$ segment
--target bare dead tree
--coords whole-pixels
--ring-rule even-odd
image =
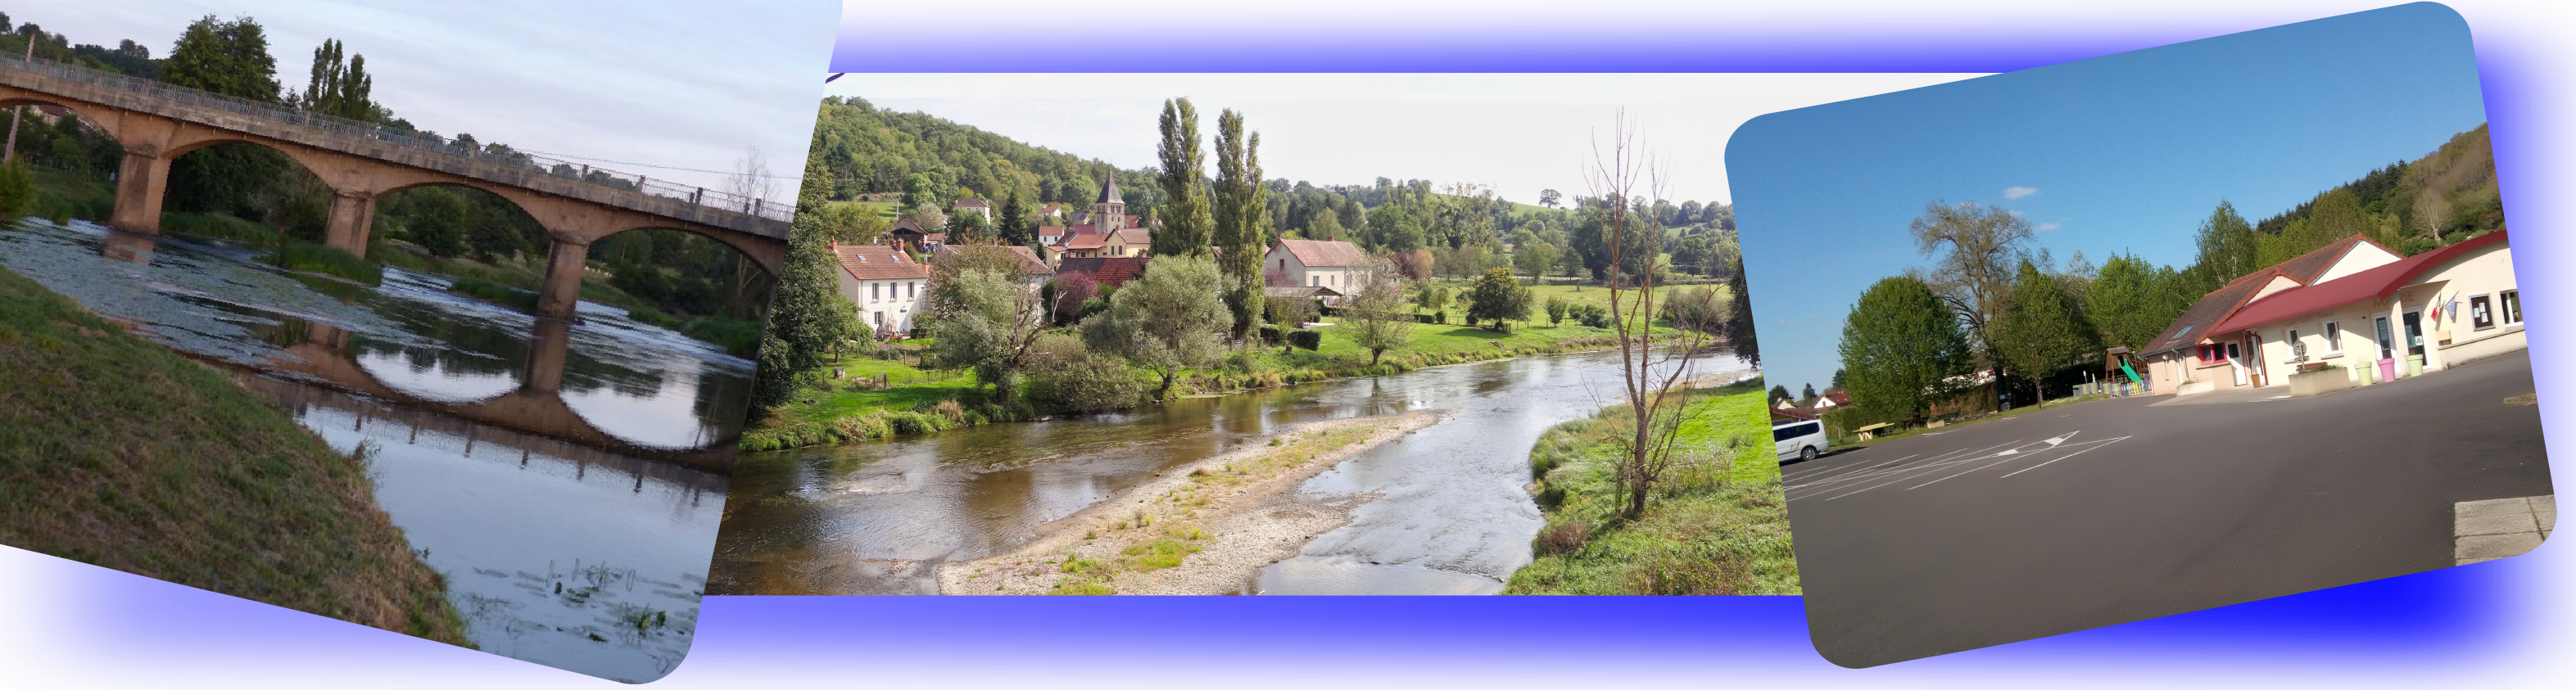
[[[771,173],[765,157],[758,148],[747,148],[744,157],[736,162],[735,171],[724,180],[726,190],[742,198],[766,201],[778,191],[778,181]],[[762,318],[756,307],[748,303],[751,292],[765,272],[747,256],[737,251],[734,256],[728,303],[729,311],[756,319]],[[742,209],[747,213],[753,209]]]
[[[1615,116],[1606,150],[1598,135],[1593,142],[1594,159],[1584,172],[1591,196],[1604,201],[1592,211],[1601,214],[1607,248],[1610,313],[1617,336],[1624,396],[1635,421],[1633,437],[1624,443],[1624,455],[1615,474],[1628,493],[1622,516],[1631,520],[1643,514],[1655,485],[1673,468],[1678,431],[1685,418],[1687,393],[1676,388],[1712,338],[1709,328],[1684,327],[1667,329],[1660,341],[1654,325],[1656,276],[1652,268],[1660,243],[1661,227],[1657,219],[1638,216],[1630,200],[1666,198],[1666,170],[1642,145],[1623,107]],[[1647,268],[1640,276],[1620,275],[1631,257]]]

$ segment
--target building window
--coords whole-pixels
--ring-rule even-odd
[[[2326,322],[2323,327],[2328,355],[2339,355],[2342,351],[2340,340],[2341,333],[2338,322]]]
[[[2489,295],[2474,295],[2469,298],[2469,315],[2473,330],[2488,330],[2495,326],[2495,315],[2491,307]]]
[[[2519,306],[2518,290],[2505,290],[2497,294],[2497,305],[2503,323],[2507,325],[2514,325],[2522,323],[2522,317]]]
[[[871,301],[876,301],[880,299],[880,292],[881,284],[874,283],[870,283],[870,297]]]
[[[2289,329],[2285,340],[2290,346],[2291,355],[2295,358],[2305,358],[2307,353],[2305,343],[2301,340],[2299,331],[2295,329]]]
[[[1310,286],[1320,286],[1320,276],[1316,275],[1310,275]]]
[[[906,285],[907,298],[917,298],[917,283],[908,281]]]

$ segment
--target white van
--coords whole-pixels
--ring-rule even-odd
[[[1821,421],[1810,420],[1776,424],[1773,428],[1776,452],[1780,461],[1785,462],[1794,459],[1802,461],[1814,459],[1829,449],[1829,444]]]

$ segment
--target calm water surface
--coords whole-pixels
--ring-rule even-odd
[[[982,558],[1032,540],[1049,524],[1164,471],[1248,443],[1278,426],[1303,421],[1436,409],[1447,413],[1441,423],[1358,455],[1301,485],[1299,491],[1338,496],[1374,494],[1349,525],[1314,539],[1301,555],[1265,569],[1246,593],[1315,594],[1468,594],[1497,592],[1510,574],[1530,561],[1529,542],[1544,521],[1526,491],[1528,451],[1540,433],[1556,423],[1589,415],[1613,400],[1619,388],[1616,353],[1595,353],[1438,367],[1392,376],[1302,385],[1216,398],[1186,399],[1129,413],[1050,422],[999,424],[841,446],[743,455],[738,462],[710,586],[718,594],[936,594],[932,570],[941,562]],[[1740,371],[1744,365],[1721,353],[1702,372]]]

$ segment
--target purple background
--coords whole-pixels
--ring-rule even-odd
[[[1830,666],[1809,648],[1798,598],[1178,598],[1156,599],[708,598],[694,656],[660,685],[676,687],[1390,687],[1720,686],[1749,681],[1806,685],[2159,686],[2193,683],[2393,686],[2530,681],[2576,675],[2564,652],[2576,638],[2576,603],[2565,594],[2576,564],[2552,543],[2524,557],[1856,671]],[[969,7],[851,7],[833,69],[906,71],[2005,71],[2373,8],[2372,3],[2165,3],[2067,8],[2032,2],[1945,3],[1934,7],[1846,1],[1788,8],[1716,3],[1627,10],[1478,3],[1428,7],[1332,1],[1155,19],[1128,3],[1053,5],[986,1]],[[1,686],[169,684],[229,687],[602,687],[603,681],[10,549],[0,550]],[[2543,267],[2576,263],[2564,233],[2575,148],[2564,122],[2576,73],[2571,21],[2535,4],[2453,2],[2475,33],[2505,195],[2537,354],[2564,353],[2568,279]],[[2534,357],[2545,399],[2575,395],[2560,359]],[[2558,446],[2568,447],[2566,412],[2542,406]],[[1146,55],[1146,49],[1182,51],[1187,60]]]

